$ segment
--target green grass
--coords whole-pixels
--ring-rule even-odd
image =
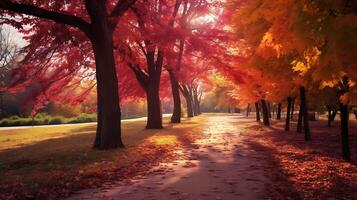
[[[21,187],[25,188],[30,191],[37,191],[41,188],[51,188],[57,187],[60,182],[73,182],[74,177],[78,176],[79,172],[92,170],[99,163],[104,162],[112,162],[111,166],[118,168],[125,167],[130,167],[131,163],[136,162],[147,155],[144,155],[147,150],[143,150],[140,146],[148,141],[159,141],[154,145],[171,145],[172,141],[165,141],[183,136],[187,133],[191,133],[195,134],[200,131],[195,130],[194,127],[198,127],[203,120],[199,118],[195,118],[195,120],[186,121],[179,125],[173,125],[168,123],[168,119],[163,120],[166,128],[159,130],[145,130],[146,120],[126,121],[122,122],[122,137],[126,148],[107,151],[93,150],[92,145],[94,140],[96,124],[86,124],[66,125],[46,127],[28,127],[16,129],[0,130],[0,188],[4,186],[8,186],[14,183],[20,183]],[[103,170],[101,165],[98,170]]]

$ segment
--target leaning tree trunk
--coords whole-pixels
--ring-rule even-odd
[[[113,53],[113,48],[112,33],[109,29],[109,24],[104,7],[98,7],[96,10],[96,16],[92,16],[92,27],[93,25],[91,40],[94,52],[94,55],[96,62],[97,96],[98,122],[96,135],[94,145],[95,148],[102,149],[106,149],[124,146],[121,139],[121,113],[119,103],[118,80],[117,80],[115,64]]]
[[[277,114],[277,120],[280,120],[281,118],[281,103],[278,103]]]
[[[285,127],[285,131],[289,131],[290,129],[290,122],[291,116],[290,118],[292,103],[292,99],[293,98],[289,97],[287,99],[287,113]]]
[[[179,90],[179,86],[174,74],[173,73],[170,69],[169,72],[168,70],[169,74],[171,85],[172,92],[174,105],[173,112],[173,113],[171,117],[171,123],[180,123],[181,121],[181,102]]]
[[[193,109],[192,101],[190,97],[185,97],[187,109],[187,117],[190,118],[194,116]]]
[[[270,125],[269,118],[268,110],[266,102],[264,99],[261,99],[261,103],[263,116],[263,121],[264,125],[268,126]]]
[[[301,101],[300,99],[301,105],[302,117],[303,121],[304,135],[304,139],[307,141],[311,140],[310,128],[309,127],[308,110],[306,96],[306,92],[304,86],[300,87],[300,93]]]
[[[259,122],[260,122],[260,111],[258,102],[255,103],[256,115],[256,121]]]

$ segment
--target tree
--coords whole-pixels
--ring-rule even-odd
[[[98,118],[98,123],[96,136],[94,144],[94,148],[105,149],[119,147],[124,147],[121,138],[120,112],[118,86],[118,80],[113,52],[113,35],[119,20],[128,9],[136,2],[134,1],[121,0],[116,2],[112,1],[87,0],[82,3],[74,1],[50,1],[46,2],[30,1],[26,3],[19,3],[15,1],[5,0],[1,0],[0,5],[4,22],[20,28],[27,23],[31,21],[34,27],[39,27],[42,23],[29,15],[42,19],[50,20],[56,23],[68,26],[70,28],[58,29],[58,34],[67,34],[72,31],[72,27],[76,29],[71,38],[84,37],[89,40],[91,44],[96,67]],[[18,13],[21,18],[20,22],[13,18],[6,18],[5,15],[14,16]],[[49,85],[53,84],[57,81],[51,81]],[[46,54],[41,55],[46,58]],[[77,30],[82,32],[78,34]],[[31,66],[33,69],[37,66]],[[41,43],[37,45],[45,45]]]

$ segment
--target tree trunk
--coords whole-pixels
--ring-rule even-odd
[[[250,108],[250,104],[248,102],[246,113],[246,117],[249,117]]]
[[[101,7],[95,8],[96,16],[92,16],[92,20],[93,32],[92,30],[91,40],[94,52],[96,63],[97,95],[98,122],[96,135],[94,144],[94,148],[103,149],[108,149],[118,147],[124,147],[121,138],[121,115],[119,101],[118,83],[113,52],[112,32],[109,30],[109,26],[105,10],[105,7]]]
[[[285,131],[289,131],[290,129],[290,121],[291,117],[290,116],[292,104],[292,99],[293,98],[289,97],[287,99],[287,113],[285,127]]]
[[[302,121],[303,116],[302,115],[302,108],[300,104],[300,107],[298,117],[297,128],[297,132],[301,133],[302,131],[303,126]]]
[[[193,98],[195,110],[196,114],[199,115],[201,114],[200,109],[199,101],[198,98],[197,89],[196,87],[193,91]]]
[[[349,137],[348,123],[349,119],[349,111],[348,104],[340,103],[341,121],[341,131],[342,143],[342,147],[343,159],[348,161],[350,160],[350,156]]]
[[[291,109],[291,120],[295,119],[294,118],[294,114],[295,102],[295,98],[292,98]]]
[[[334,121],[338,111],[337,110],[333,110],[331,116],[331,122],[333,122]]]
[[[311,140],[310,130],[309,126],[308,111],[306,96],[306,92],[304,86],[300,87],[301,107],[303,121],[304,135],[305,140],[307,141]]]
[[[194,116],[192,102],[190,98],[189,97],[185,97],[187,108],[187,117],[190,118]]]
[[[328,108],[328,127],[331,127],[331,120],[332,118],[331,119],[332,115],[331,117],[332,113],[332,112],[331,108]]]
[[[161,103],[159,95],[159,80],[155,80],[154,81],[152,77],[150,77],[151,82],[148,86],[147,95],[147,123],[146,128],[149,129],[161,129],[162,127],[162,112]]]
[[[261,103],[263,116],[263,121],[264,125],[268,126],[270,125],[269,121],[269,117],[267,105],[265,100],[263,99],[261,99]]]
[[[281,103],[278,103],[277,114],[277,120],[280,120],[281,118]]]
[[[179,86],[174,74],[171,70],[168,70],[169,74],[171,85],[172,92],[174,105],[172,117],[171,115],[171,123],[180,123],[181,121],[181,102],[179,90]]]
[[[260,122],[260,111],[258,102],[255,103],[256,115],[256,121]]]
[[[357,110],[354,110],[354,114],[357,121]]]
[[[271,109],[271,105],[269,101],[267,102],[268,116],[270,118],[272,118]]]

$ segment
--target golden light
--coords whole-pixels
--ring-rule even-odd
[[[176,145],[178,142],[178,140],[176,136],[172,135],[155,135],[157,136],[153,136],[148,139],[151,142],[157,145]]]

